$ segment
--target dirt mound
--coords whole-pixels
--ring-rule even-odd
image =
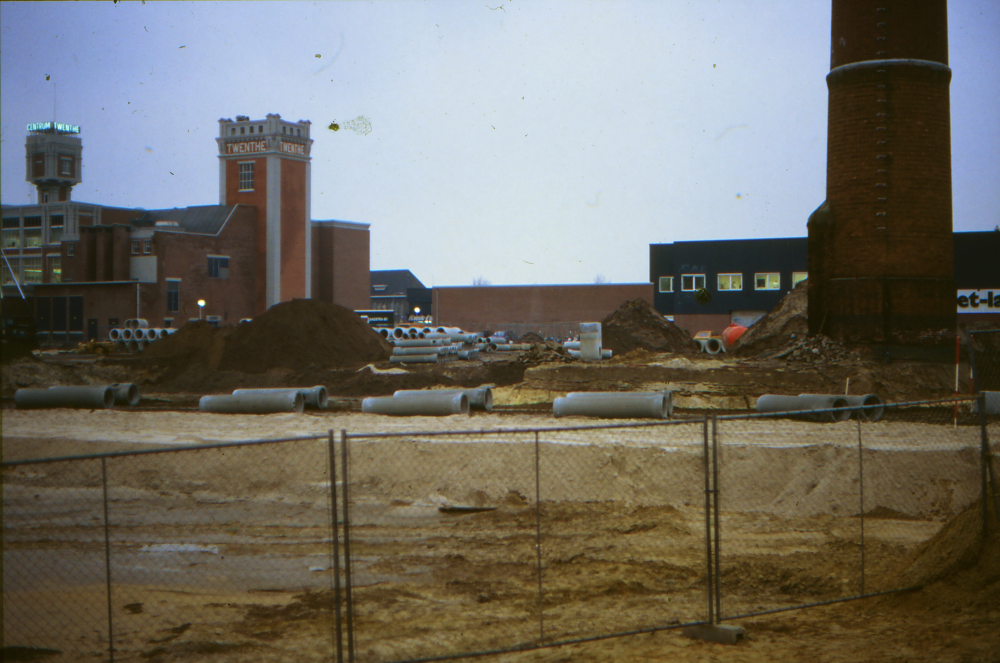
[[[31,347],[27,344],[17,340],[10,340],[4,339],[0,345],[0,361],[5,364],[24,359],[31,360],[35,360]]]
[[[738,356],[750,356],[775,348],[785,346],[793,336],[804,336],[808,334],[807,281],[802,281],[791,291],[782,298],[774,309],[755,323],[739,338],[730,351]]]
[[[639,298],[624,303],[602,321],[602,347],[611,349],[615,355],[622,355],[639,348],[654,352],[693,353],[698,351],[698,346],[688,335],[658,313],[648,302]]]
[[[315,300],[298,299],[276,305],[251,321],[234,327],[214,328],[204,322],[189,323],[167,338],[151,344],[142,354],[141,363],[155,366],[164,372],[158,382],[169,381],[192,369],[258,374],[274,369],[301,371],[313,368],[322,369],[354,368],[370,363],[387,360],[391,354],[391,347],[354,312],[340,306]]]
[[[541,343],[543,344],[547,341],[537,332],[533,331],[529,331],[520,337],[517,342],[520,343]]]

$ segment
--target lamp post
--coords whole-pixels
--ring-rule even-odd
[[[199,321],[202,320],[202,311],[205,305],[206,305],[206,301],[202,299],[199,299],[197,303],[199,307]]]

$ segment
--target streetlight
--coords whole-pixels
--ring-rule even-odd
[[[202,299],[199,299],[197,303],[199,307],[199,321],[202,320],[202,311],[205,305],[206,305],[206,301]]]

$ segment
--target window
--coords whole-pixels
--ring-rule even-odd
[[[231,135],[235,135],[236,131],[236,129],[235,128],[231,128]]]
[[[143,240],[142,250],[144,255],[149,255],[152,251],[152,242],[150,238]]]
[[[263,127],[264,126],[260,125],[258,127],[258,133],[263,133]]]
[[[61,270],[61,256],[57,254],[52,254],[47,256],[47,260],[49,275],[49,283],[62,283]]]
[[[239,191],[254,191],[254,162],[241,162],[239,165]]]
[[[66,253],[67,257],[73,257],[75,254],[75,243],[68,243],[66,246]]]
[[[243,135],[245,134],[245,127],[240,127],[240,134]]]
[[[386,285],[374,285],[373,288],[375,291],[380,292],[385,291],[387,287]]]
[[[255,127],[251,126],[249,128],[249,133],[252,134],[254,133],[254,128]]]
[[[40,257],[22,258],[22,277],[24,283],[42,283],[42,258]]]
[[[131,255],[135,256],[140,255],[140,240],[135,239],[131,241]]]
[[[755,273],[755,290],[780,290],[780,273]]]
[[[34,247],[40,247],[42,244],[42,217],[24,217],[24,246],[29,248]]]
[[[71,177],[74,175],[73,170],[73,158],[70,156],[61,156],[59,158],[59,175]]]
[[[718,274],[717,289],[720,291],[742,290],[742,274],[735,273],[737,274]]]
[[[179,293],[180,279],[166,279],[167,293],[167,312],[175,312],[179,311]]]
[[[49,194],[47,193],[43,193],[42,196],[42,204],[47,204],[49,201]]]
[[[286,127],[284,126],[282,126],[282,134],[286,134]]]
[[[229,258],[221,256],[208,256],[208,276],[211,278],[228,279],[229,263]]]
[[[808,272],[793,272],[792,277],[792,286],[793,288],[802,281],[807,280],[808,276]]]
[[[57,244],[61,242],[63,236],[64,226],[64,217],[61,215],[52,215],[50,218],[49,244]]]
[[[684,274],[682,277],[682,291],[696,291],[705,288],[706,279],[704,274]]]
[[[673,276],[660,276],[659,279],[659,292],[664,293],[668,293],[673,292]]]
[[[20,222],[18,217],[2,218],[2,241],[2,249],[14,249],[19,248],[21,244],[20,239]]]
[[[14,274],[18,271],[19,263],[19,259],[9,259],[10,270],[8,267],[8,261],[3,261],[2,270],[2,279],[0,282],[4,285],[12,285],[15,283]]]
[[[44,154],[36,154],[33,156],[32,177],[35,178],[40,178],[45,176],[45,171]]]

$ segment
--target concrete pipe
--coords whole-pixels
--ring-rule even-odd
[[[120,338],[125,341],[131,341],[133,338],[133,330],[129,328],[123,328],[121,332]]]
[[[138,351],[142,351],[148,346],[149,342],[149,341],[144,339],[136,342],[137,344]]]
[[[876,422],[881,420],[884,414],[884,404],[881,398],[875,394],[855,395],[845,395],[827,394],[817,395],[801,394],[800,397],[818,396],[829,399],[846,399],[846,406],[852,408],[852,412],[849,414],[870,422]],[[840,413],[835,413],[839,416]]]
[[[429,355],[394,355],[390,357],[390,363],[397,363],[414,364],[419,363],[439,363],[439,354],[431,354]]]
[[[127,346],[127,342],[123,340],[119,339],[119,340],[115,341],[113,350],[116,352],[126,352],[128,348]]]
[[[145,319],[127,319],[125,322],[125,327],[133,330],[141,328],[148,328],[148,321]]]
[[[463,393],[445,393],[435,390],[427,390],[389,397],[373,397],[365,398],[362,402],[362,412],[395,416],[444,416],[469,413],[469,398]]]
[[[126,347],[128,352],[139,352],[139,346],[138,341],[134,340],[128,340],[126,343]]]
[[[17,408],[25,409],[40,408],[75,408],[98,409],[111,409],[115,401],[114,389],[109,386],[71,386],[69,387],[53,387],[46,389],[33,388],[25,389],[20,389],[15,392],[15,404]]]
[[[232,396],[242,396],[246,394],[286,394],[292,392],[297,392],[301,394],[303,398],[303,404],[305,408],[314,409],[327,409],[329,400],[327,389],[322,385],[309,388],[268,388],[246,389],[237,389],[232,392]]]
[[[121,329],[113,328],[109,330],[108,339],[113,342],[120,340],[121,336]]]
[[[599,361],[601,357],[602,332],[601,323],[580,323],[580,344],[581,358],[585,361]]]
[[[146,340],[147,336],[147,330],[143,328],[138,328],[133,330],[133,334],[132,339],[139,341]]]
[[[394,327],[391,331],[392,337],[398,339],[402,339],[406,337],[406,333],[404,328],[398,327]]]
[[[575,358],[580,359],[581,357],[581,351],[578,349],[567,349],[567,354],[572,357]]]
[[[448,346],[427,346],[405,347],[401,347],[397,345],[393,350],[392,354],[395,356],[411,356],[435,354],[445,354],[448,350]]]
[[[846,397],[835,395],[822,395],[802,394],[798,396],[788,396],[764,394],[757,400],[756,410],[761,413],[799,413],[803,416],[815,421],[831,422],[836,421],[846,421],[851,415]],[[846,408],[841,412],[814,412],[818,410],[831,410],[835,408]]]
[[[421,395],[434,394],[449,394],[453,395],[458,394],[464,394],[468,400],[469,408],[475,410],[491,411],[493,407],[493,399],[492,388],[496,385],[485,385],[472,389],[445,389],[423,390],[398,390],[394,393],[394,397],[409,397],[415,394]]]
[[[669,392],[634,392],[630,393],[612,392],[573,392],[562,398],[556,398],[553,403],[553,411],[556,417],[573,416],[583,416],[609,418],[650,418],[663,419],[672,415],[672,400]]]
[[[388,338],[390,334],[390,330],[386,328],[379,328],[377,331],[380,336],[385,339],[387,339]]]
[[[157,336],[158,340],[164,339],[168,337],[172,333],[170,329],[160,328],[158,331]]]
[[[199,411],[209,413],[258,414],[281,413],[286,412],[303,413],[304,399],[302,393],[297,390],[281,390],[281,393],[247,393],[239,395],[213,395],[200,397],[199,406]]]
[[[177,328],[166,328],[164,331],[166,332],[168,336],[173,334],[177,332]]]
[[[563,344],[566,349],[571,349],[579,351],[580,349],[580,341],[568,341]]]
[[[479,350],[475,349],[469,350],[458,350],[458,358],[464,360],[468,360],[477,359],[479,354]]]
[[[446,343],[444,338],[430,339],[426,338],[424,339],[401,339],[396,342],[395,346],[400,348],[417,347],[421,347],[444,346]]]
[[[715,338],[708,338],[706,339],[694,339],[699,345],[702,351],[712,355],[718,355],[723,349],[721,341]]]
[[[134,406],[139,403],[140,397],[139,391],[137,385],[133,383],[117,383],[110,385],[114,394],[114,405],[121,405]]]
[[[419,333],[417,329],[412,327],[407,330],[407,336],[411,339],[418,339],[419,337]]]
[[[601,358],[604,359],[611,359],[613,356],[613,351],[610,349],[603,349],[602,347],[601,352]]]

